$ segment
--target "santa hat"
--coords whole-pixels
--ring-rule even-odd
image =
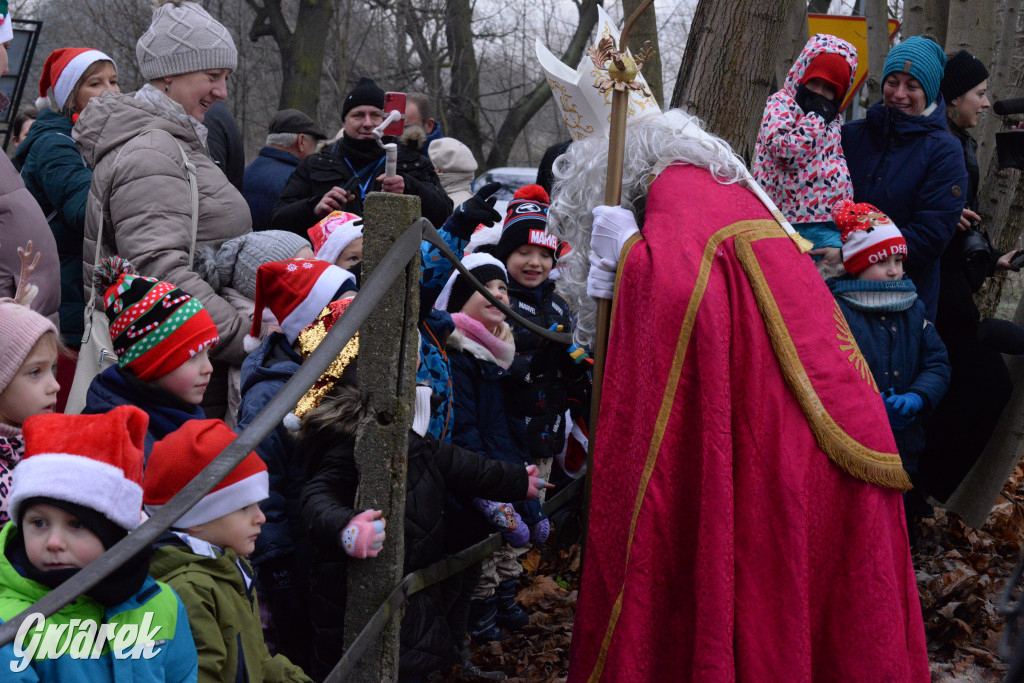
[[[95,62],[105,60],[114,63],[113,59],[101,51],[89,48],[62,48],[51,52],[44,63],[42,75],[39,82],[39,96],[35,102],[37,109],[51,108],[51,102],[47,95],[48,90],[52,87],[57,103],[57,109],[62,109],[67,105],[67,101],[79,80],[89,67]]]
[[[476,289],[457,269],[452,274],[442,289],[433,307],[451,312],[458,312]],[[503,263],[490,254],[482,252],[475,252],[462,259],[462,263],[477,280],[484,284],[494,279],[502,279],[507,283],[508,279],[507,272]]]
[[[80,505],[96,511],[123,529],[132,530],[140,524],[142,507],[143,451],[149,418],[145,412],[135,406],[121,405],[106,413],[88,415],[42,414],[31,416],[23,424],[25,451],[14,475],[9,502],[11,520],[20,520],[23,511],[19,509],[23,502],[36,498],[48,498]]]
[[[363,221],[361,217],[351,213],[340,211],[333,211],[311,228],[307,232],[311,240],[316,258],[333,264],[348,245],[363,234]]]
[[[229,445],[233,442],[237,435],[220,419],[189,420],[181,427],[154,444],[146,466],[143,503],[148,514],[155,514],[189,483]],[[209,522],[263,500],[269,496],[269,481],[267,467],[255,452],[251,452],[205,496],[174,522],[173,528],[184,529]]]
[[[255,307],[251,332],[244,340],[246,351],[251,352],[260,345],[258,339],[262,325],[264,309],[269,309],[277,319],[289,343],[294,343],[300,331],[315,320],[325,307],[347,289],[355,290],[355,277],[348,271],[321,260],[296,258],[262,264],[257,271]]]
[[[871,204],[864,203],[856,204],[848,200],[841,200],[832,207],[832,217],[841,232],[843,264],[846,271],[852,274],[857,274],[874,264],[885,260],[894,254],[908,255],[907,243],[899,230],[889,217]]]
[[[509,203],[501,235],[494,253],[497,258],[504,263],[517,248],[523,245],[537,245],[550,249],[553,255],[557,250],[559,241],[556,236],[547,232],[547,219],[550,197],[541,185],[528,185],[517,190]]]
[[[112,340],[119,365],[144,381],[152,381],[174,370],[203,350],[216,344],[219,338],[215,323],[199,301],[170,283],[140,276],[130,262],[119,257],[103,258],[94,270],[94,284],[102,292]]]

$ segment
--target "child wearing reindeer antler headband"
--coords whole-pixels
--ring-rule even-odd
[[[18,289],[14,297],[0,299],[0,526],[9,520],[7,512],[13,471],[24,453],[24,441],[22,437],[22,425],[29,416],[54,412],[59,386],[56,377],[56,365],[63,348],[53,323],[28,307],[37,292],[36,286],[28,282],[29,277],[39,262],[39,253],[34,258],[31,240],[26,247],[17,249],[23,263]]]

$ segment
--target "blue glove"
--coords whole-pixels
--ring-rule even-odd
[[[901,431],[905,429],[909,426],[913,419],[913,415],[904,415],[896,406],[896,399],[902,396],[893,394],[890,391],[883,395],[885,405],[891,428],[895,431]]]
[[[923,400],[918,394],[911,392],[903,394],[894,394],[886,401],[891,400],[893,406],[901,415],[909,417],[915,416],[923,407]]]

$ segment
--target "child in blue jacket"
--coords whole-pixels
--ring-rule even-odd
[[[843,239],[842,256],[847,275],[829,281],[829,285],[884,400],[892,429],[904,467],[912,479],[916,480],[919,458],[924,448],[922,416],[936,405],[946,392],[951,372],[945,347],[932,323],[925,318],[925,305],[918,299],[914,283],[903,275],[903,263],[909,256],[906,242],[899,230],[886,215],[870,204],[858,204],[845,200],[836,203],[832,213]]]
[[[135,406],[121,406],[101,415],[38,414],[24,421],[25,452],[14,479],[10,503],[11,520],[0,533],[0,623],[12,619],[87,566],[140,525],[142,515],[143,443],[148,417]],[[27,635],[0,648],[0,680],[13,683],[103,683],[120,681],[194,683],[197,679],[197,654],[183,603],[169,586],[149,577],[150,553],[147,549],[127,560],[109,576],[51,616],[28,618],[37,622]]]
[[[145,411],[149,418],[145,440],[144,454],[147,459],[154,443],[193,419],[206,419],[200,404],[213,371],[209,353],[219,340],[217,328],[209,314],[198,300],[170,283],[139,275],[129,262],[119,257],[103,258],[95,270],[95,284],[102,292],[112,340],[118,363],[106,369],[93,379],[87,391],[84,414],[104,413],[119,405],[133,405]]]

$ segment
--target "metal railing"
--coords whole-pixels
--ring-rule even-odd
[[[410,261],[419,257],[421,241],[429,241],[493,304],[518,323],[540,336],[560,344],[571,344],[571,336],[542,328],[523,318],[493,296],[486,287],[473,277],[427,219],[421,217],[405,230],[367,279],[345,313],[327,334],[322,342],[255,419],[208,465],[164,506],[97,559],[21,613],[0,625],[0,648],[12,641],[24,621],[31,615],[40,613],[45,617],[51,616],[98,584],[124,563],[152,543],[207,494],[270,434],[325,371],[380,302],[393,282],[403,274]],[[500,547],[502,534],[494,533],[486,539],[435,564],[405,576],[373,616],[333,670],[327,680],[334,683],[344,680],[384,627],[392,613],[410,596],[480,561]],[[546,504],[544,508],[552,512],[579,493],[581,480],[577,480]]]

